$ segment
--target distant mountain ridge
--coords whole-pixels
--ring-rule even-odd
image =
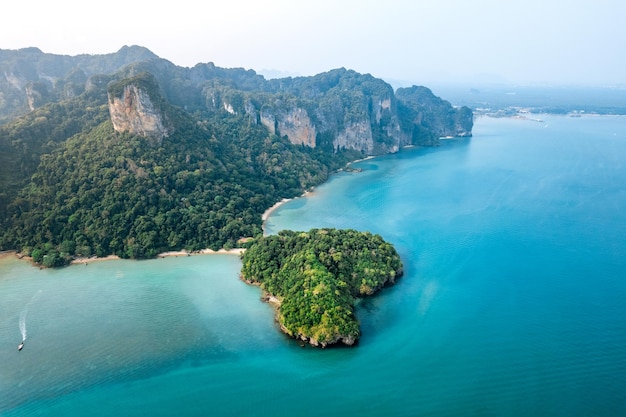
[[[99,74],[108,74],[113,73],[132,63],[160,58],[146,48],[137,46],[124,46],[118,52],[102,55],[79,55],[75,56],[48,54],[35,47],[13,50],[0,50],[0,116],[0,120],[5,122],[11,118],[33,110],[47,103],[53,102],[74,97],[89,87],[89,77]]]
[[[424,116],[411,120],[402,120],[398,115],[399,107],[412,103],[409,95],[399,102],[391,86],[382,80],[341,68],[314,76],[267,80],[251,70],[220,68],[211,63],[197,65],[191,68],[179,67],[140,46],[124,46],[118,52],[104,55],[85,55],[71,56],[47,54],[36,48],[28,48],[17,50],[0,50],[0,69],[5,77],[0,78],[0,121],[6,121],[47,104],[73,98],[94,87],[103,75],[113,75],[117,79],[131,77],[145,71],[154,75],[168,101],[189,110],[217,110],[221,108],[230,112],[248,113],[273,131],[282,129],[292,142],[313,146],[332,143],[335,148],[349,147],[370,153],[385,153],[420,140],[431,144],[437,136],[471,135],[472,119],[465,110],[459,117],[448,101],[437,100],[430,90],[421,96],[428,105],[429,118],[447,119],[436,123],[441,127],[435,131],[421,129],[422,137],[410,138],[414,133],[411,124],[420,124]],[[449,117],[461,119],[456,129],[441,128],[449,124]]]
[[[470,136],[474,118],[468,108],[455,108],[423,86],[394,91],[388,83],[369,75],[341,68],[313,76],[267,80],[252,70],[220,68],[209,62],[185,69],[157,56],[145,48],[132,45],[113,54],[65,56],[44,53],[34,47],[15,51],[0,50],[0,139],[0,219],[2,227],[1,248],[37,252],[39,261],[55,265],[77,255],[114,253],[124,257],[150,257],[163,250],[234,246],[240,239],[260,233],[260,213],[280,198],[294,196],[326,179],[330,172],[357,157],[395,152],[406,145],[437,145],[439,136]]]

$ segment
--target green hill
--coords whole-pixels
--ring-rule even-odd
[[[388,284],[393,284],[402,274],[402,263],[395,249],[378,235],[352,230],[314,229],[308,232],[284,231],[275,236],[262,237],[255,241],[243,256],[242,276],[247,282],[258,285],[267,293],[265,299],[272,302],[277,308],[277,319],[282,330],[290,336],[306,341],[315,346],[324,346],[340,342],[349,345],[354,344],[360,336],[359,324],[354,314],[354,303],[356,298],[370,296]]]
[[[4,248],[17,248],[33,255],[35,261],[48,266],[57,266],[67,262],[71,256],[83,256],[115,254],[125,258],[153,257],[160,252],[184,248],[191,251],[206,248],[234,247],[240,238],[261,234],[261,213],[279,199],[301,194],[302,190],[324,181],[331,171],[347,161],[346,157],[337,156],[331,160],[317,150],[293,146],[285,139],[268,133],[262,126],[247,124],[238,116],[206,118],[199,122],[180,109],[162,102],[168,119],[177,129],[158,145],[148,138],[125,132],[115,132],[109,119],[72,137],[41,156],[40,162],[30,180],[9,206],[2,244]]]
[[[116,254],[122,257],[145,258],[167,250],[233,247],[242,238],[260,235],[261,213],[281,198],[292,197],[326,180],[329,174],[350,161],[364,156],[398,151],[403,146],[414,144],[436,145],[439,136],[471,134],[471,110],[457,109],[423,89],[420,95],[398,94],[383,80],[341,68],[314,76],[267,80],[251,70],[218,68],[211,63],[181,68],[141,47],[125,47],[114,54],[70,57],[46,54],[35,48],[16,51],[0,51],[0,65],[6,76],[0,82],[0,166],[0,249],[16,249],[33,255],[36,261],[47,266],[60,266],[75,256]]]

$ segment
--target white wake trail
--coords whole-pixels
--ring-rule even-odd
[[[26,322],[29,307],[40,297],[42,291],[38,290],[20,313],[19,323],[19,327],[22,337],[22,341],[25,341],[27,337]]]

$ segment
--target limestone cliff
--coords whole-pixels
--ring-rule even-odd
[[[277,129],[276,118],[274,112],[272,108],[266,106],[262,108],[259,112],[259,117],[260,123],[266,127],[270,133],[275,134]]]
[[[109,112],[114,129],[119,132],[129,132],[137,135],[154,139],[158,144],[171,133],[171,129],[167,126],[165,114],[160,105],[161,98],[156,93],[156,82],[151,76],[143,74],[129,80],[123,80],[109,88],[108,92]]]
[[[31,111],[35,109],[35,103],[38,97],[37,96],[39,95],[37,91],[32,88],[32,86],[27,86],[26,89],[26,94],[27,102],[28,106]]]
[[[292,144],[318,148],[331,152],[339,152],[343,150],[353,150],[365,155],[377,155],[396,152],[403,146],[411,145],[438,146],[440,136],[470,136],[472,126],[472,112],[466,108],[456,109],[424,87],[416,87],[395,91],[389,84],[368,74],[361,74],[342,68],[313,76],[267,80],[250,71],[239,69],[226,70],[207,64],[195,66],[192,70],[193,79],[203,80],[198,101],[203,108],[198,111],[223,112],[239,117],[248,117],[248,123],[263,124],[270,133],[287,137]],[[175,82],[178,89],[188,84],[181,78]],[[161,78],[161,82],[166,85],[172,81]],[[187,106],[187,101],[174,104]],[[172,76],[180,77],[180,73],[172,72]],[[168,100],[176,97],[169,94]]]
[[[349,123],[342,131],[337,132],[333,140],[333,148],[338,150],[341,149],[352,149],[360,151],[367,154],[372,154],[374,151],[374,144],[371,126],[368,120],[363,120]]]
[[[411,144],[410,130],[404,129],[398,111],[397,101],[390,85],[369,75],[363,75],[343,68],[314,76],[280,80],[276,82],[266,82],[262,92],[240,90],[235,88],[212,85],[204,89],[205,102],[210,110],[217,111],[225,110],[232,114],[247,114],[255,122],[263,125],[272,133],[286,137],[294,144],[322,148],[329,151],[354,150],[366,155],[396,152],[403,146]]]
[[[363,92],[358,89],[349,89],[342,91],[343,97],[341,102],[326,108],[326,106],[320,106],[318,113],[324,127],[323,131],[332,138],[332,146],[335,151],[346,149],[355,150],[368,155],[373,155],[397,152],[400,147],[409,144],[410,136],[402,130],[396,110],[395,101],[392,90],[385,87],[378,86],[378,91],[371,88]],[[334,116],[339,108],[343,110],[338,113],[341,117]],[[345,94],[352,93],[352,97]]]
[[[158,81],[158,88],[144,95],[141,87],[121,89],[109,97],[112,118],[117,129],[159,138],[165,137],[173,124],[167,122],[153,93],[158,92],[164,101],[194,115],[200,115],[205,112],[224,112],[236,117],[248,117],[248,122],[263,124],[272,133],[287,136],[292,143],[333,152],[343,149],[355,150],[364,154],[382,154],[396,151],[407,144],[437,145],[439,136],[471,136],[472,114],[468,108],[454,108],[424,87],[413,87],[396,91],[383,80],[343,68],[336,69],[310,77],[291,77],[269,80],[251,70],[239,68],[220,68],[211,63],[198,64],[192,68],[182,68],[158,57],[143,47],[123,47],[114,54],[69,56],[46,54],[34,47],[13,51],[0,49],[0,123],[16,115],[30,112],[47,104],[84,96],[95,103],[101,87],[148,72]],[[103,103],[107,100],[106,93],[102,98]]]
[[[448,102],[434,95],[430,89],[422,86],[413,86],[409,88],[400,88],[395,92],[402,107],[406,120],[412,124],[413,140],[414,144],[429,145],[436,145],[440,137],[468,137],[472,135],[473,115],[470,109],[466,107],[455,108]]]
[[[316,128],[306,110],[296,107],[287,112],[281,114],[277,121],[277,126],[278,134],[287,136],[291,143],[299,145],[302,144],[314,148],[316,145]]]

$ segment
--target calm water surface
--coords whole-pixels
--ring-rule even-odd
[[[541,115],[543,122],[509,119],[478,119],[472,139],[447,141],[437,149],[415,149],[358,163],[363,172],[338,174],[308,197],[294,200],[276,209],[266,225],[271,234],[285,228],[304,230],[314,227],[347,227],[376,232],[395,245],[405,262],[406,275],[394,286],[358,305],[363,335],[358,347],[320,350],[300,347],[277,331],[270,306],[259,302],[260,291],[238,280],[240,261],[236,256],[198,256],[141,261],[112,261],[41,271],[11,257],[0,260],[0,416],[72,415],[315,416],[325,414],[375,416],[529,416],[605,416],[626,415],[626,183],[626,117],[592,117],[572,118]],[[16,351],[23,331],[27,337],[23,352]]]

